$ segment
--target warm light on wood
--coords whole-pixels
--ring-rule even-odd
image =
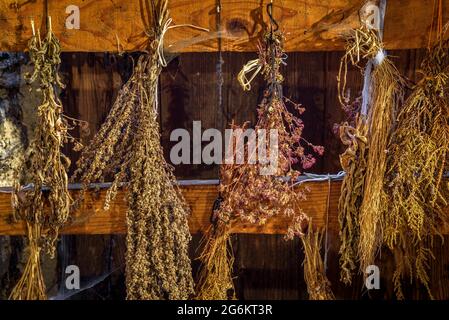
[[[145,29],[149,22],[143,0],[121,0],[117,1],[101,0],[59,0],[48,2],[48,13],[53,19],[53,28],[62,45],[63,51],[114,52],[119,50],[134,51],[145,48],[146,40]],[[287,51],[318,51],[343,50],[344,43],[341,39],[341,34],[360,25],[358,11],[365,2],[361,0],[335,0],[331,1],[317,0],[282,0],[274,3],[274,16],[286,36],[285,47]],[[181,28],[169,31],[164,42],[167,50],[177,52],[201,52],[216,51],[218,46],[216,24],[216,13],[215,0],[190,1],[180,0],[170,0],[169,5],[174,24],[191,24],[212,30],[208,33],[189,28]],[[426,47],[428,31],[432,20],[433,0],[412,0],[402,1],[388,1],[385,22],[385,34],[384,39],[387,49],[398,49]],[[221,13],[223,45],[223,51],[255,51],[263,29],[269,21],[266,11],[267,1],[251,0],[222,0]],[[37,29],[45,25],[45,0],[27,1],[4,0],[0,2],[0,51],[23,51],[32,33],[30,20],[34,18]],[[66,19],[71,15],[66,12],[67,6],[79,6],[79,30],[75,28],[66,29]],[[444,6],[445,15],[449,14],[449,6]]]
[[[84,204],[72,218],[72,222],[61,232],[67,234],[115,234],[126,233],[126,195],[124,191],[120,191],[108,211],[103,210],[106,189],[98,192],[92,191],[87,194]],[[191,233],[203,232],[209,227],[213,204],[218,195],[218,185],[188,185],[180,187],[184,196],[191,209],[191,214],[189,221]],[[326,221],[328,188],[328,182],[318,182],[305,184],[310,190],[307,200],[303,202],[303,210],[313,218],[315,227],[324,226]],[[19,235],[24,234],[23,224],[19,223],[13,224],[8,223],[11,217],[12,211],[9,193],[0,193],[0,235]],[[281,217],[270,220],[265,226],[239,225],[233,227],[233,233],[249,233],[280,234],[285,233],[288,223],[287,219]],[[341,182],[332,182],[330,191],[329,224],[337,226],[337,204],[340,191]]]
[[[106,190],[104,189],[98,192],[89,192],[81,209],[73,215],[71,224],[62,230],[62,234],[121,234],[126,233],[126,193],[120,190],[109,211],[103,210],[103,206]],[[329,183],[325,182],[307,182],[302,185],[309,189],[308,198],[302,204],[302,208],[313,220],[314,227],[324,227],[327,221],[329,229],[338,231],[338,201],[340,193],[341,181],[333,181],[329,191]],[[191,214],[189,221],[191,233],[204,232],[210,225],[210,220],[213,204],[218,195],[218,185],[182,185],[181,189],[185,198],[191,209]],[[12,224],[8,223],[11,217],[12,210],[9,193],[0,193],[0,235],[24,235],[24,225],[20,223]],[[282,234],[286,232],[289,221],[281,216],[271,219],[265,226],[258,226],[241,224],[234,226],[233,233]],[[327,208],[327,199],[329,193],[329,208]],[[449,229],[445,228],[445,233],[449,233]]]

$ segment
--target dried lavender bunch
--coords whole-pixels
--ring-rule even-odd
[[[46,292],[40,265],[40,252],[45,249],[54,256],[55,246],[59,230],[67,220],[72,199],[69,194],[67,172],[70,162],[68,158],[62,154],[61,149],[67,141],[72,139],[67,132],[69,128],[67,119],[63,117],[63,109],[56,93],[57,88],[63,87],[58,74],[58,70],[60,62],[60,45],[51,28],[51,20],[49,17],[48,30],[45,38],[41,39],[39,32],[35,33],[33,21],[33,36],[29,42],[29,54],[35,70],[27,79],[31,82],[38,81],[42,95],[42,103],[37,109],[37,123],[33,139],[26,153],[27,160],[23,167],[23,172],[30,176],[28,182],[32,183],[31,188],[22,189],[20,181],[16,181],[12,198],[15,217],[25,221],[29,243],[28,246],[29,256],[26,267],[20,280],[11,293],[10,298],[15,300],[27,299],[46,299]],[[43,187],[48,188],[48,193],[43,191]]]
[[[193,292],[193,283],[188,248],[190,237],[187,218],[189,211],[180,191],[176,185],[176,181],[171,168],[164,159],[160,139],[160,130],[157,118],[157,94],[158,78],[162,68],[158,52],[159,44],[169,17],[166,0],[150,1],[147,6],[152,9],[153,30],[147,32],[155,37],[150,41],[149,54],[143,54],[138,60],[132,76],[120,91],[116,100],[105,122],[89,146],[84,150],[74,177],[81,179],[85,191],[91,182],[102,181],[104,176],[114,175],[113,183],[107,194],[105,208],[108,208],[120,185],[126,182],[128,207],[127,216],[128,231],[127,236],[126,271],[127,299],[187,299]]]
[[[316,161],[312,154],[307,152],[307,148],[320,155],[324,152],[324,148],[310,143],[302,137],[304,126],[302,120],[288,111],[286,104],[291,104],[296,111],[301,115],[305,109],[283,96],[282,87],[283,77],[280,72],[280,67],[285,64],[286,55],[283,50],[283,35],[279,32],[266,34],[263,44],[259,46],[258,67],[254,65],[254,60],[250,62],[252,67],[247,69],[256,68],[262,72],[267,83],[263,99],[258,108],[258,121],[255,127],[255,132],[276,130],[278,135],[278,162],[273,175],[260,174],[267,167],[259,161],[255,164],[247,162],[221,165],[221,178],[219,190],[223,200],[220,206],[214,213],[218,220],[218,226],[217,231],[209,235],[208,245],[204,249],[201,259],[203,264],[200,276],[198,298],[221,299],[227,295],[228,290],[232,289],[232,253],[227,255],[228,236],[234,222],[241,221],[260,225],[264,224],[271,218],[282,214],[292,219],[286,237],[291,239],[295,236],[302,236],[309,219],[301,208],[300,203],[305,197],[305,190],[299,190],[293,187],[301,173],[294,165],[299,164],[306,169],[311,167]],[[244,138],[241,134],[235,134],[230,142],[233,146],[235,160],[238,152],[243,153],[245,159],[250,159],[259,149],[260,145],[252,150],[246,142],[243,152],[235,147],[241,145]],[[271,150],[267,138],[264,150]],[[233,125],[233,133],[238,132],[239,127]],[[245,74],[240,74],[239,79],[246,79]],[[217,283],[223,283],[222,287],[213,286]],[[244,83],[244,88],[248,88],[249,83]],[[246,125],[243,125],[241,132],[245,129]],[[211,290],[214,294],[208,294]]]
[[[389,159],[388,182],[385,189],[390,196],[389,205],[385,213],[384,242],[392,249],[406,261],[395,270],[395,290],[399,298],[404,298],[402,292],[399,280],[407,273],[413,276],[427,288],[430,296],[429,281],[429,267],[428,260],[433,256],[428,244],[428,238],[438,234],[448,217],[443,209],[448,206],[447,197],[447,185],[443,179],[443,174],[448,171],[449,136],[449,41],[445,39],[441,33],[437,42],[428,52],[421,65],[422,78],[415,86],[411,94],[405,102],[397,118],[394,136],[389,145]]]

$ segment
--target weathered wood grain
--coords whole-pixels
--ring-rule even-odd
[[[64,51],[134,51],[144,49],[146,44],[145,30],[148,25],[148,11],[143,0],[48,0],[48,13],[53,19],[53,29],[60,40]],[[360,25],[358,10],[363,6],[364,0],[276,0],[274,4],[274,15],[286,35],[286,51],[321,51],[342,49],[341,33]],[[168,32],[165,43],[168,50],[178,52],[193,52],[216,51],[218,46],[216,19],[216,0],[193,1],[187,0],[169,0],[169,6],[174,22],[180,24],[188,23],[210,29],[208,33],[188,28],[176,29]],[[267,0],[222,0],[221,19],[222,23],[221,34],[224,40],[222,44],[224,51],[254,51],[260,38],[269,21],[266,11]],[[385,42],[388,49],[411,48],[425,47],[432,16],[433,0],[397,0],[388,2],[385,26]],[[44,0],[1,0],[0,5],[0,51],[23,51],[31,34],[30,18],[33,18],[40,27],[47,13]],[[80,30],[69,30],[65,28],[65,21],[68,16],[65,9],[69,5],[77,5],[80,9]],[[449,11],[449,7],[445,5],[445,16]]]
[[[88,193],[83,205],[73,216],[68,226],[62,230],[62,234],[119,234],[126,233],[126,214],[127,208],[124,190],[119,191],[116,198],[112,203],[108,212],[103,209],[106,191],[104,189],[97,192],[93,191]],[[314,227],[323,227],[327,225],[329,230],[338,231],[338,201],[340,193],[341,182],[335,181],[330,184],[326,182],[307,182],[302,185],[309,190],[307,198],[302,204],[302,209],[313,219]],[[218,196],[217,185],[182,185],[181,190],[191,210],[191,214],[189,218],[190,233],[204,232],[210,225],[211,210],[214,202]],[[289,221],[284,217],[274,217],[261,227],[249,224],[237,224],[232,229],[233,233],[283,234],[285,234]],[[0,235],[19,235],[24,234],[24,228],[22,223],[9,223],[12,212],[9,193],[0,193]],[[327,205],[329,194],[329,208]]]
[[[126,224],[125,219],[127,208],[124,190],[119,191],[108,212],[103,209],[106,191],[102,190],[97,192],[92,191],[87,194],[83,205],[73,216],[68,226],[62,230],[62,234],[119,234],[126,233]],[[204,232],[210,225],[210,218],[213,204],[218,195],[217,185],[198,185],[194,186],[180,186],[183,194],[192,211],[189,220],[191,233]],[[306,183],[309,190],[308,199],[302,203],[304,211],[312,217],[316,227],[324,226],[326,222],[327,209],[328,183],[320,183]],[[24,234],[23,223],[9,223],[12,212],[9,193],[0,193],[0,235],[19,235]],[[282,217],[270,220],[265,226],[257,226],[242,224],[234,226],[233,233],[240,233],[284,234],[286,230],[289,220]],[[329,224],[337,224],[337,204],[340,191],[340,182],[332,182],[330,191]]]

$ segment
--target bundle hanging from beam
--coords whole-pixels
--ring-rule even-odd
[[[59,230],[67,220],[72,199],[68,190],[68,179],[66,171],[70,165],[70,160],[62,154],[61,149],[68,140],[73,140],[67,133],[69,126],[67,120],[63,115],[63,110],[56,93],[57,88],[63,87],[58,74],[58,70],[60,62],[60,45],[52,30],[51,18],[48,17],[48,27],[46,36],[42,39],[39,30],[34,31],[34,24],[32,20],[33,36],[29,42],[29,53],[34,69],[28,80],[31,82],[38,81],[42,97],[42,103],[37,109],[37,123],[32,142],[27,151],[26,160],[20,175],[25,176],[30,175],[31,188],[22,188],[18,177],[16,181],[12,196],[13,208],[17,217],[26,222],[29,257],[22,276],[10,295],[10,299],[19,300],[47,299],[46,289],[40,264],[41,252],[45,250],[53,257],[55,250],[55,246]],[[43,186],[48,187],[48,195],[43,192]],[[50,205],[44,205],[47,200]]]
[[[291,239],[298,236],[303,238],[306,254],[314,255],[308,257],[309,266],[306,280],[321,281],[318,286],[315,282],[310,286],[324,291],[319,294],[313,294],[313,297],[329,297],[329,285],[324,274],[315,276],[323,270],[315,263],[319,252],[314,236],[305,234],[313,232],[312,227],[308,227],[310,219],[300,206],[305,197],[305,191],[294,188],[301,173],[293,167],[296,163],[304,169],[310,168],[316,162],[312,153],[322,155],[324,151],[323,147],[313,145],[302,137],[304,125],[301,119],[288,111],[287,103],[300,115],[306,110],[302,106],[291,101],[283,95],[282,83],[284,78],[280,72],[280,67],[286,64],[286,57],[283,48],[283,34],[278,31],[267,32],[259,49],[258,68],[254,64],[254,60],[250,62],[255,68],[245,68],[239,75],[240,80],[246,79],[245,73],[251,69],[258,69],[264,77],[267,83],[263,99],[258,108],[258,119],[254,132],[258,134],[250,137],[248,143],[244,143],[246,124],[242,128],[233,125],[233,132],[237,133],[229,141],[233,154],[226,156],[225,164],[221,166],[220,201],[214,211],[215,226],[207,235],[206,245],[201,256],[202,265],[197,295],[197,299],[226,299],[233,290],[232,267],[232,250],[228,249],[230,229],[234,223],[241,221],[256,225],[263,225],[271,218],[286,217],[291,221],[285,237]],[[242,81],[244,89],[247,89],[250,81]],[[243,162],[235,161],[239,156],[245,158]],[[271,135],[274,130],[276,134],[276,140]],[[259,158],[263,153],[268,159]],[[261,144],[260,135],[264,136]],[[231,157],[231,163],[226,161]]]
[[[152,28],[147,33],[152,36],[147,53],[140,56],[131,77],[121,90],[105,122],[91,143],[84,151],[79,161],[75,177],[79,177],[84,186],[84,193],[91,182],[100,181],[109,175],[114,175],[113,183],[108,190],[104,206],[108,208],[117,193],[118,187],[123,183],[127,183],[127,232],[126,275],[127,299],[188,299],[193,293],[193,283],[190,260],[188,256],[188,246],[191,238],[187,221],[188,209],[184,199],[176,184],[172,169],[165,161],[160,143],[160,133],[157,115],[157,97],[158,78],[165,60],[161,59],[160,43],[170,21],[167,6],[167,0],[147,1],[147,6],[153,23]]]
[[[340,129],[340,133],[343,143],[349,147],[341,157],[342,165],[347,174],[344,178],[340,200],[339,217],[342,242],[340,250],[341,278],[345,283],[350,283],[352,273],[356,266],[356,260],[360,261],[360,270],[363,274],[367,266],[373,264],[382,243],[383,219],[383,213],[387,204],[387,196],[384,190],[384,184],[387,167],[387,149],[394,124],[394,118],[400,104],[403,100],[405,81],[389,58],[385,55],[383,45],[380,40],[378,33],[374,30],[363,27],[351,32],[347,39],[347,46],[346,53],[342,58],[338,80],[341,104],[346,108],[350,98],[345,95],[347,64],[349,62],[358,67],[364,58],[375,62],[373,73],[365,75],[371,77],[368,94],[367,110],[357,110],[362,113],[356,117],[353,127],[345,123]]]
[[[416,85],[398,115],[394,135],[389,146],[388,174],[386,188],[389,199],[385,214],[384,241],[402,263],[398,263],[394,275],[396,296],[404,298],[401,286],[401,280],[407,274],[419,281],[427,288],[430,297],[432,297],[429,287],[429,260],[433,257],[430,246],[432,237],[440,234],[441,227],[449,221],[449,216],[444,209],[448,206],[449,184],[442,177],[449,169],[449,40],[444,40],[444,32],[442,28],[437,32],[436,43],[428,50],[427,55],[421,64],[422,78]]]

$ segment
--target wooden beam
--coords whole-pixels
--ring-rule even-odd
[[[147,19],[146,11],[142,5],[145,0],[48,0],[48,14],[52,17],[53,29],[60,40],[64,51],[107,51],[114,52],[119,50],[134,51],[145,49],[146,37],[144,32]],[[365,0],[275,0],[274,5],[274,14],[286,36],[286,51],[314,51],[343,50],[341,34],[347,30],[360,26],[358,10],[364,5]],[[165,42],[167,51],[180,52],[204,52],[217,51],[216,0],[193,1],[189,0],[169,0],[169,7],[175,24],[192,24],[212,30],[208,33],[186,28],[168,31]],[[384,39],[388,49],[420,48],[426,46],[428,32],[432,18],[433,0],[388,0]],[[266,9],[267,0],[222,0],[222,8],[223,50],[228,51],[254,51],[268,21]],[[30,18],[34,19],[38,27],[44,25],[45,11],[45,0],[2,0],[0,4],[0,51],[24,51],[31,35]],[[80,30],[67,29],[65,25],[66,19],[69,15],[65,9],[70,5],[77,5],[80,10]],[[449,6],[444,6],[444,16],[449,15]]]
[[[106,191],[103,189],[98,192],[91,192],[87,193],[83,206],[73,215],[67,227],[62,230],[62,234],[121,234],[126,233],[126,215],[127,207],[125,199],[126,195],[124,190],[119,191],[116,198],[112,203],[108,212],[103,209]],[[327,225],[328,229],[338,232],[339,228],[338,221],[338,200],[340,195],[341,181],[333,181],[329,186],[328,182],[307,182],[302,185],[309,190],[306,200],[302,204],[303,210],[312,218],[315,227],[323,227]],[[199,185],[181,185],[182,192],[191,210],[189,221],[190,230],[192,234],[206,231],[210,225],[210,218],[213,204],[218,195],[218,188],[216,184],[203,184]],[[23,223],[10,224],[12,212],[10,194],[3,192],[0,196],[0,235],[24,235],[24,227]],[[265,226],[256,226],[248,224],[240,224],[233,226],[232,233],[285,234],[289,221],[284,217],[277,217],[269,220]],[[443,232],[449,234],[449,228],[445,227]],[[329,194],[329,208],[327,205]]]
[[[126,233],[126,217],[127,205],[125,199],[126,195],[124,190],[120,190],[108,211],[103,210],[103,205],[107,191],[103,189],[98,192],[91,191],[86,194],[86,198],[80,210],[74,213],[68,226],[62,230],[62,234],[121,234]],[[328,192],[330,195],[330,200],[328,224],[337,227],[337,207],[340,190],[341,182],[333,182],[329,191],[328,182],[305,183],[309,189],[308,199],[303,202],[303,210],[312,217],[316,227],[324,226],[326,222]],[[205,232],[210,225],[210,220],[213,204],[218,195],[218,185],[182,185],[181,189],[186,200],[190,207],[191,211],[189,222],[191,233]],[[0,194],[0,235],[24,235],[24,223],[11,224],[12,210],[9,193],[4,192]],[[236,225],[233,229],[233,233],[248,233],[281,234],[285,233],[289,221],[283,217],[272,219],[264,226],[256,226],[244,224]]]

